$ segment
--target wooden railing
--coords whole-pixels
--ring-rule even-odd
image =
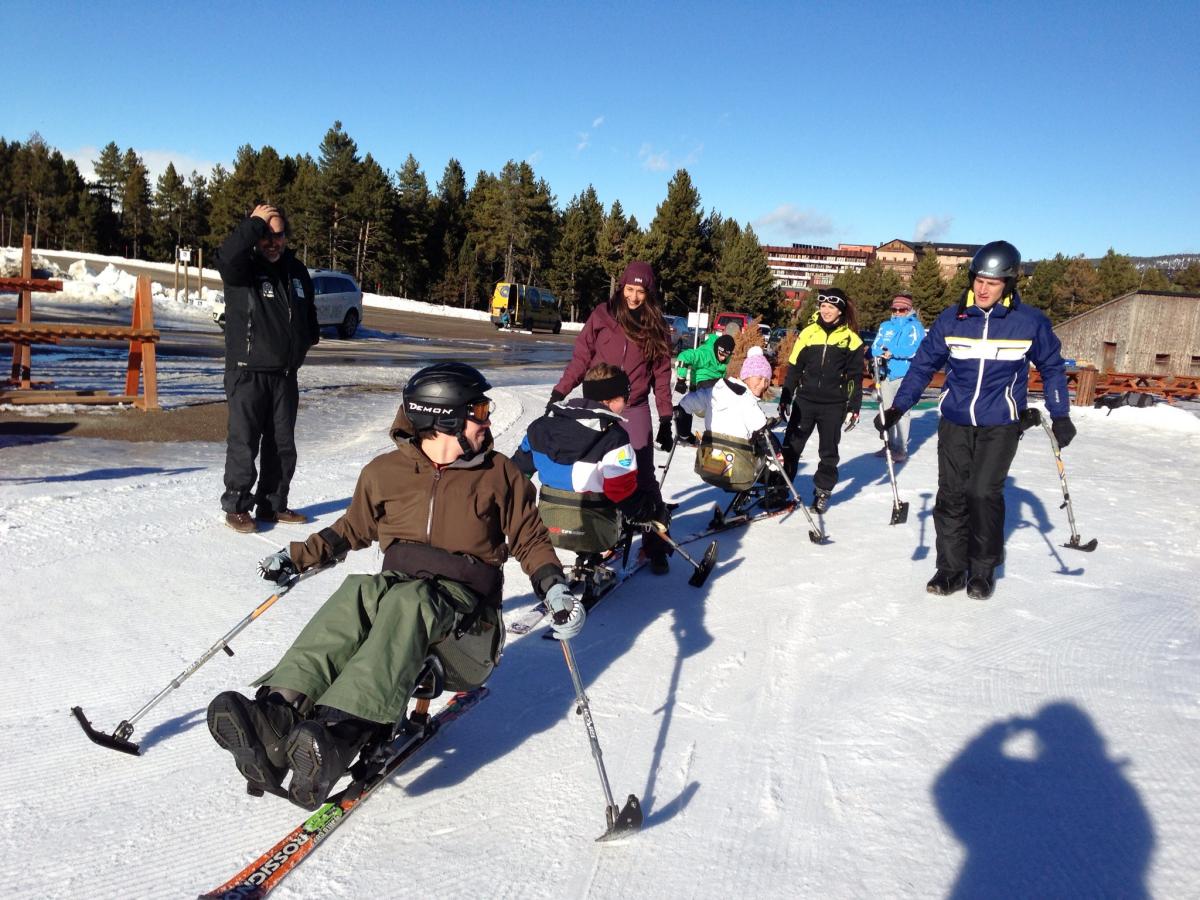
[[[129,327],[60,322],[32,322],[31,293],[62,290],[62,282],[32,278],[31,238],[26,234],[23,248],[22,277],[18,279],[0,279],[0,289],[16,290],[19,294],[15,322],[0,325],[0,339],[13,345],[12,370],[6,389],[0,388],[0,403],[25,404],[63,403],[94,404],[130,403],[143,410],[158,409],[155,346],[161,335],[154,327],[151,284],[148,276],[139,276]],[[59,390],[41,383],[35,383],[32,377],[31,344],[57,344],[64,340],[129,341],[124,394],[114,395],[102,390]],[[144,390],[139,394],[139,380]]]

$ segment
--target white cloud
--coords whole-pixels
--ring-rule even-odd
[[[575,150],[577,154],[580,153],[589,147],[591,143],[591,132],[603,125],[606,118],[602,115],[593,119],[590,130],[579,132]]]
[[[148,170],[150,184],[153,189],[158,177],[166,170],[168,163],[173,163],[178,174],[185,179],[194,171],[207,178],[215,165],[214,161],[201,159],[179,151],[158,149],[140,150],[134,149]],[[64,152],[65,157],[74,161],[84,179],[90,181],[95,179],[93,163],[100,155],[100,148],[92,146],[84,146],[72,151]]]
[[[667,151],[656,152],[649,143],[644,143],[640,149],[637,157],[642,160],[642,167],[649,171],[655,172],[666,171],[670,165]]]
[[[704,149],[704,143],[697,144],[686,156],[681,164],[685,168],[698,163]]]
[[[528,155],[525,161],[532,166],[537,164],[543,159],[543,151],[539,149]]]
[[[759,233],[770,232],[789,240],[807,237],[827,237],[834,232],[833,221],[825,214],[812,210],[801,210],[791,204],[781,204],[769,213],[754,220],[752,224]]]
[[[927,215],[918,220],[914,229],[914,241],[934,241],[943,236],[948,232],[953,220],[953,216],[943,216]]]

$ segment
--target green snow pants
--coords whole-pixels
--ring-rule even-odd
[[[317,704],[341,710],[362,719],[390,725],[402,718],[429,648],[451,634],[459,617],[472,612],[480,601],[474,592],[457,582],[433,578],[412,579],[398,572],[385,572],[378,575],[350,575],[307,624],[277,665],[254,683],[298,691]]]

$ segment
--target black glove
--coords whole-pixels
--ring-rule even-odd
[[[847,414],[845,418],[843,431],[848,432],[854,429],[858,423],[860,415],[859,411],[855,410]]]
[[[1019,415],[1019,423],[1021,431],[1024,432],[1031,428],[1036,427],[1041,425],[1041,410],[1035,407],[1028,407]]]
[[[282,549],[258,562],[258,571],[262,578],[279,586],[285,585],[299,574],[298,568],[290,557],[286,549]]]
[[[660,449],[666,452],[670,451],[674,445],[674,440],[670,418],[661,418],[656,438],[656,441]]]
[[[556,390],[552,390],[549,401],[546,406],[546,412],[550,413],[553,406],[564,399],[565,395]]]
[[[1051,429],[1060,449],[1068,446],[1074,438],[1077,430],[1068,416],[1052,418],[1052,424]]]
[[[675,381],[674,390],[678,393],[687,393],[688,388],[686,379],[680,377]]]
[[[889,407],[886,411],[876,415],[873,421],[874,426],[882,439],[885,437],[888,430],[893,427],[898,420],[902,417],[902,413],[894,407]]]

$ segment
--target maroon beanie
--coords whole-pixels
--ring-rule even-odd
[[[618,284],[618,291],[622,290],[627,285],[633,284],[643,287],[649,295],[657,296],[657,288],[655,274],[650,264],[642,261],[634,260],[627,264]]]

